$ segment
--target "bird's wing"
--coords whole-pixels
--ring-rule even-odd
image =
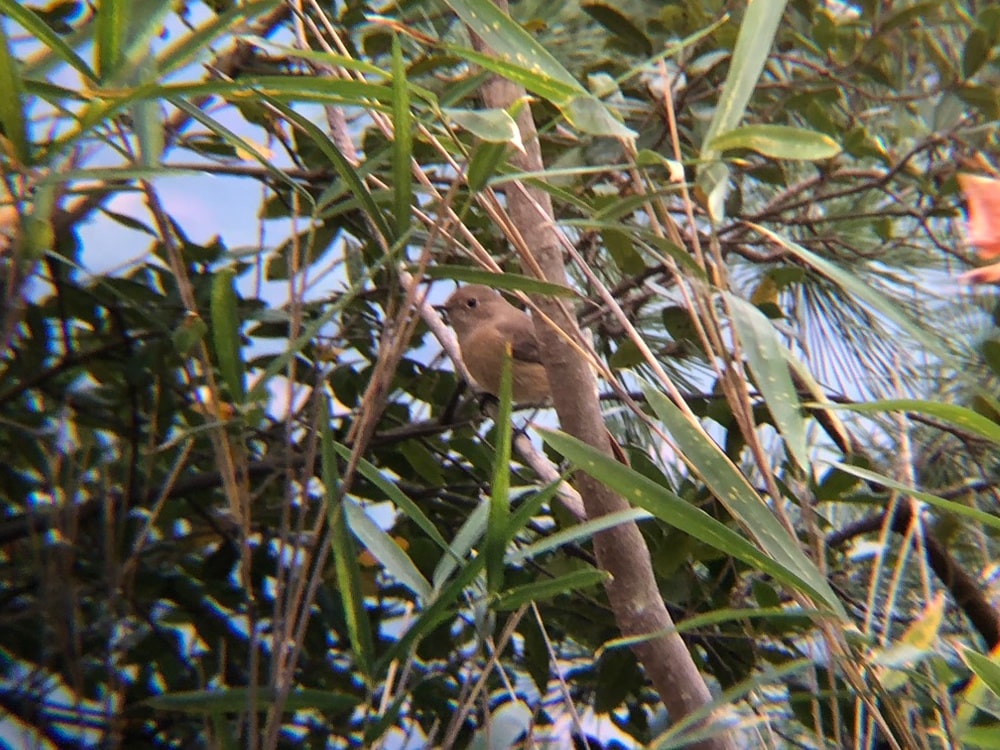
[[[518,320],[514,321],[505,321],[497,326],[505,341],[511,342],[513,357],[516,361],[538,363],[542,362],[538,343],[535,337],[533,326],[529,320]]]

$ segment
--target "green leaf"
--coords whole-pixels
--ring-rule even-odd
[[[320,413],[329,416],[320,420],[320,447],[322,480],[325,490],[324,496],[338,593],[342,603],[348,633],[358,670],[365,677],[373,676],[374,642],[361,588],[361,580],[357,549],[347,523],[345,507],[340,494],[341,486],[336,447],[331,426],[333,416],[330,401],[325,391],[321,391]]]
[[[1000,119],[1000,96],[993,85],[980,85],[967,83],[956,90],[958,96],[965,103],[975,108],[985,117],[991,120]]]
[[[962,74],[965,79],[971,78],[977,73],[987,60],[993,45],[989,35],[983,28],[973,28],[966,40],[962,54]]]
[[[508,539],[507,535],[510,513],[510,476],[511,448],[513,436],[513,352],[510,344],[506,344],[501,369],[498,412],[495,420],[496,428],[495,448],[489,517],[484,548],[486,564],[488,590],[493,594],[503,587],[504,560]]]
[[[413,119],[410,107],[406,68],[398,35],[394,35],[392,53],[393,127],[393,160],[392,164],[395,228],[397,237],[404,237],[410,228],[411,222],[413,189],[411,164],[413,144]]]
[[[498,144],[509,144],[518,149],[524,148],[521,142],[520,132],[514,118],[505,109],[493,109],[467,110],[447,108],[442,110],[449,124],[468,131],[483,141]]]
[[[184,357],[193,351],[195,347],[201,343],[209,328],[202,318],[194,314],[189,314],[172,334],[172,342],[177,353]]]
[[[315,125],[312,120],[280,102],[267,97],[271,104],[288,119],[304,131],[323,154],[327,156],[338,175],[348,186],[363,208],[366,217],[380,234],[389,242],[393,237],[393,231],[372,195],[360,177],[356,166],[350,163],[322,129]]]
[[[588,540],[601,531],[626,523],[648,519],[653,517],[648,511],[631,507],[630,509],[601,516],[596,519],[584,522],[556,532],[526,546],[517,548],[507,555],[507,564],[518,565],[526,561],[563,546]]]
[[[581,469],[617,492],[631,504],[648,511],[665,523],[686,533],[710,546],[745,562],[755,568],[793,587],[807,592],[836,616],[846,619],[846,613],[824,579],[814,582],[815,574],[807,571],[804,577],[796,565],[787,565],[770,557],[727,526],[655,482],[571,436],[555,431],[539,430],[543,440]]]
[[[726,80],[712,119],[703,139],[701,157],[705,164],[698,172],[697,182],[702,191],[709,199],[710,216],[717,223],[724,217],[724,204],[729,176],[728,168],[717,161],[717,153],[709,145],[717,135],[735,129],[742,120],[748,103],[763,70],[784,11],[786,0],[756,0],[748,4],[739,33]]]
[[[446,52],[522,86],[527,90],[559,107],[569,102],[572,98],[586,93],[582,86],[574,80],[570,83],[546,75],[538,69],[534,69],[467,48],[454,45],[445,45]]]
[[[220,371],[229,391],[230,396],[236,404],[242,404],[246,402],[245,375],[236,292],[234,286],[235,270],[231,268],[224,268],[214,274],[212,281],[211,302],[211,325],[213,341]]]
[[[425,608],[403,635],[385,651],[378,663],[379,670],[384,670],[395,661],[407,658],[412,652],[417,642],[450,616],[464,600],[467,588],[481,575],[485,562],[485,555],[479,555],[464,563],[455,577],[445,585],[436,589],[438,593],[429,606]],[[482,505],[482,509],[488,512],[488,506]]]
[[[370,481],[379,489],[433,541],[444,551],[449,550],[449,545],[433,523],[415,502],[408,497],[399,487],[397,483],[391,480],[372,463],[363,458],[358,461],[357,470],[361,475]],[[351,451],[347,446],[336,444],[335,449],[345,460],[350,457]]]
[[[841,146],[827,135],[806,129],[780,125],[757,124],[740,127],[717,135],[707,144],[707,148],[714,152],[723,152],[735,149],[743,149],[755,151],[771,158],[797,160],[818,160],[832,158],[841,152]]]
[[[469,161],[466,177],[470,193],[476,193],[484,188],[506,159],[508,152],[506,144],[483,142],[477,145]]]
[[[500,611],[509,611],[514,610],[526,604],[551,599],[564,594],[568,594],[576,590],[594,587],[605,582],[610,578],[610,574],[602,570],[588,567],[553,579],[547,579],[534,583],[528,584],[503,592],[496,601],[495,608]]]
[[[390,576],[408,588],[424,601],[429,601],[433,592],[430,584],[419,571],[411,559],[393,538],[374,522],[356,501],[345,497],[343,501],[349,526],[356,537],[365,547],[382,565]]]
[[[968,648],[963,648],[960,653],[967,665],[980,679],[996,697],[1000,697],[1000,665],[992,658],[983,655]]]
[[[145,99],[135,103],[131,109],[134,131],[139,147],[139,163],[142,167],[151,168],[157,167],[160,163],[165,144],[161,105],[157,100]]]
[[[934,352],[943,353],[944,349],[939,340],[920,327],[901,310],[899,305],[888,298],[856,275],[815,254],[794,242],[786,239],[760,225],[750,223],[748,225],[807,264],[879,313],[895,323],[905,332]]]
[[[984,750],[1000,750],[1000,723],[992,723],[988,724],[971,726],[958,734],[963,748],[981,748]]]
[[[426,269],[425,277],[432,279],[447,279],[472,284],[482,284],[497,289],[503,289],[547,296],[564,297],[577,297],[577,292],[562,285],[512,273],[496,273],[466,266],[436,265]]]
[[[223,140],[244,153],[248,154],[260,164],[272,178],[294,190],[306,205],[313,205],[313,196],[296,181],[291,179],[283,170],[277,168],[251,144],[215,119],[204,113],[201,108],[181,98],[171,98],[170,103],[183,111],[217,135]]]
[[[554,83],[565,89],[574,90],[578,93],[586,93],[578,81],[564,68],[560,62],[526,31],[490,0],[446,0],[447,5],[461,18],[462,22],[478,35],[490,49],[498,60],[530,72],[528,78],[537,80],[542,87]],[[525,84],[530,91],[535,89]]]
[[[633,22],[618,9],[613,6],[602,3],[589,2],[581,4],[581,9],[614,35],[629,49],[636,50],[646,56],[653,55],[653,45],[648,36]]]
[[[601,237],[604,244],[618,268],[625,277],[634,277],[642,273],[646,268],[646,264],[640,253],[635,249],[631,233],[615,228],[609,228],[601,231]]]
[[[799,465],[808,473],[810,461],[806,436],[806,423],[795,385],[790,374],[787,360],[794,356],[784,345],[770,321],[756,306],[730,294],[723,294],[732,314],[731,322],[741,342],[757,386],[761,393],[790,454]]]
[[[50,27],[37,13],[20,0],[0,0],[0,15],[8,17],[24,29],[42,45],[81,74],[84,78],[93,83],[98,82],[98,77],[85,61],[57,34]],[[19,90],[0,86],[0,90],[9,92]],[[5,34],[4,30],[0,29],[0,35]]]
[[[211,16],[209,20],[189,33],[180,36],[176,42],[166,47],[157,58],[157,66],[161,76],[165,76],[180,67],[187,64],[209,47],[214,39],[236,28],[242,28],[247,22],[277,6],[282,0],[248,0],[237,4],[221,13]]]
[[[839,409],[862,413],[910,412],[931,417],[953,426],[962,431],[971,433],[1000,446],[1000,426],[995,422],[968,408],[948,403],[916,399],[887,399],[878,401],[842,404],[815,404],[814,406],[829,409]]]
[[[723,451],[705,432],[699,424],[693,422],[663,394],[648,384],[640,383],[649,405],[657,416],[667,427],[681,455],[707,486],[714,496],[755,540],[763,552],[786,572],[784,578],[794,577],[812,597],[841,616],[845,612],[826,578],[802,551],[798,542],[781,524],[765,501]]]
[[[1000,531],[1000,517],[963,504],[945,499],[929,493],[917,490],[887,476],[856,466],[844,463],[834,463],[833,466],[846,473],[896,490],[923,502],[951,513],[969,518],[979,523]]]
[[[102,82],[107,82],[115,76],[123,59],[129,18],[130,0],[102,0],[98,7],[95,46],[97,72]]]
[[[31,150],[27,123],[24,110],[24,87],[19,64],[13,55],[6,32],[6,24],[0,23],[0,89],[3,93],[0,97],[0,129],[12,148],[12,156],[23,166],[31,163]],[[2,151],[2,140],[0,140],[0,154]]]
[[[580,131],[591,135],[615,138],[634,139],[639,135],[614,116],[607,105],[592,95],[587,94],[574,97],[560,106],[560,110],[569,122]]]
[[[160,75],[156,57],[151,56],[150,51],[168,22],[167,18],[172,9],[172,0],[127,0],[129,4],[126,16],[126,27],[118,70],[114,77],[117,82],[130,84],[143,83],[155,83]]]
[[[174,711],[196,715],[208,715],[220,713],[239,713],[247,710],[251,695],[254,699],[254,705],[257,710],[264,710],[278,700],[278,689],[259,685],[255,688],[229,688],[173,692],[147,699],[144,703],[156,710]],[[286,711],[311,710],[329,712],[339,712],[348,711],[361,703],[360,699],[354,696],[325,690],[303,689],[290,691],[284,703]]]
[[[692,616],[677,623],[674,627],[648,634],[616,638],[606,641],[594,655],[599,657],[604,650],[628,647],[672,633],[683,633],[703,630],[709,626],[731,621],[742,622],[755,619],[780,620],[788,620],[806,622],[811,619],[825,616],[824,611],[775,606],[773,607],[736,608],[719,609],[700,615]],[[778,600],[776,591],[773,596]]]
[[[489,502],[482,502],[468,516],[449,546],[447,554],[443,556],[436,567],[432,577],[432,582],[436,590],[441,590],[447,580],[458,567],[468,564],[466,557],[470,552],[475,544],[481,540],[487,528],[490,510]],[[485,555],[478,555],[473,559],[485,561]]]

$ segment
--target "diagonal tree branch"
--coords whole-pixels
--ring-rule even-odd
[[[583,340],[575,318],[559,301],[544,297],[534,297],[537,308],[562,329],[562,333],[536,319],[536,330],[550,382],[563,384],[553,392],[553,400],[563,430],[611,455],[597,395],[596,380],[587,361],[570,342]],[[612,574],[606,588],[619,627],[625,636],[644,635],[672,630],[672,621],[656,585],[649,553],[637,524],[623,524],[594,536],[594,545],[599,565]],[[633,648],[673,719],[698,711],[711,701],[711,695],[681,637],[675,633],[647,639]],[[545,280],[566,285],[567,276],[550,197],[545,191],[522,184],[512,184],[506,192],[510,219],[521,239],[523,271],[531,273],[536,263]],[[583,473],[575,480],[590,519],[629,508],[627,502],[600,482]],[[517,168],[534,174],[545,169],[537,134],[529,107],[521,109],[517,119],[525,151],[511,157]],[[524,89],[508,81],[492,75],[480,90],[488,108],[507,108],[526,94]],[[700,748],[719,750],[734,747],[733,738],[724,731],[696,745]],[[474,46],[483,51],[487,45],[474,36]],[[497,0],[498,7],[507,12],[506,0]]]

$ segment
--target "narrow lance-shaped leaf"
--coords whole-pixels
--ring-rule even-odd
[[[358,472],[376,486],[436,544],[443,550],[449,550],[449,545],[445,539],[420,507],[401,490],[397,484],[386,476],[372,463],[362,458],[358,461],[357,468]],[[351,452],[346,445],[336,444],[336,451],[346,460],[350,458]]]
[[[468,27],[474,31],[499,58],[531,72],[537,79],[553,81],[580,94],[586,93],[585,89],[563,66],[554,56],[491,0],[445,0],[448,4]],[[552,102],[558,105],[562,102]]]
[[[489,520],[487,528],[484,552],[486,563],[488,589],[492,594],[497,592],[503,587],[504,558],[507,542],[507,531],[510,512],[509,506],[513,403],[513,382],[512,378],[513,358],[511,345],[507,343],[501,371],[498,414],[496,420],[496,447],[494,461]]]
[[[155,99],[142,99],[134,104],[132,108],[132,114],[134,129],[139,146],[139,162],[141,166],[149,168],[158,166],[162,156],[165,142],[161,106],[159,101]],[[147,68],[152,68],[152,63],[147,61],[140,61],[137,65],[136,78],[142,78],[142,72]]]
[[[468,516],[449,546],[447,554],[443,555],[435,569],[432,579],[435,590],[441,590],[457,568],[468,563],[466,559],[472,549],[484,536],[488,523],[490,511],[490,503],[486,501],[479,504]],[[484,561],[486,555],[478,555],[473,559]]]
[[[732,323],[743,346],[743,350],[760,391],[790,454],[803,470],[809,468],[809,459],[806,435],[806,423],[796,389],[786,359],[791,355],[779,339],[777,333],[768,318],[755,306],[731,294],[724,294],[725,298],[732,312]]]
[[[115,75],[123,57],[123,51],[125,47],[130,4],[132,0],[102,0],[98,7],[97,18],[95,51],[96,55],[96,68],[102,82],[107,82]]]
[[[161,75],[165,75],[186,64],[206,49],[216,37],[220,36],[233,29],[240,28],[250,20],[277,6],[282,0],[249,0],[233,6],[224,12],[216,15],[193,31],[178,38],[177,42],[165,48],[157,59],[158,67]]]
[[[466,48],[448,45],[447,50],[473,64],[483,68],[522,86],[530,92],[554,104],[574,127],[588,134],[620,138],[634,138],[636,134],[615,117],[605,103],[583,89],[577,84],[570,86],[559,80],[540,76],[537,68],[527,68],[512,62]]]
[[[116,82],[129,85],[159,81],[161,77],[156,57],[150,54],[153,47],[168,21],[168,17],[172,9],[172,3],[167,0],[130,0],[126,18],[126,25],[118,71],[115,77]]]
[[[714,158],[716,152],[707,146],[717,135],[734,129],[742,120],[748,103],[756,86],[768,58],[787,0],[755,0],[747,6],[722,92],[705,136],[701,156],[705,159]]]
[[[631,504],[648,511],[665,523],[686,533],[710,546],[736,558],[773,577],[812,596],[827,611],[846,619],[844,609],[824,580],[818,583],[810,577],[805,577],[796,567],[774,560],[729,527],[655,482],[571,436],[558,432],[541,430],[544,441],[581,469],[616,491]]]
[[[330,422],[330,401],[322,391],[320,409],[325,418],[320,420],[322,477],[325,490],[325,503],[338,592],[342,603],[349,637],[359,671],[366,677],[373,675],[374,643],[361,589],[359,564],[354,540],[348,528],[344,507],[340,495],[340,480],[335,442]]]
[[[234,287],[235,269],[226,268],[217,272],[212,278],[211,305],[212,336],[220,371],[229,391],[230,397],[237,403],[241,404],[245,402],[246,395],[244,378],[245,372],[242,351],[236,292]]]
[[[843,612],[842,606],[825,577],[800,548],[798,542],[781,524],[767,504],[745,477],[701,427],[690,422],[687,416],[663,394],[647,383],[641,383],[647,402],[657,416],[668,428],[680,453],[718,500],[753,538],[764,553],[789,574],[805,584],[805,590],[815,599],[839,614]]]
[[[956,736],[964,740],[963,746],[995,748],[999,746],[996,741],[1000,733],[1000,725],[995,723],[977,727],[974,723],[980,714],[979,706],[985,705],[989,697],[987,693],[991,692],[995,697],[1000,695],[1000,666],[995,655],[987,656],[965,647],[961,652],[962,657],[975,675],[963,692],[959,701],[955,725]],[[981,744],[973,741],[974,738],[984,740]]]
[[[819,160],[832,158],[842,151],[841,146],[827,135],[815,131],[788,126],[768,124],[756,124],[744,126],[719,134],[706,144],[707,148],[714,152],[720,152],[736,149],[752,150],[769,157],[777,159],[800,160]]]
[[[410,105],[405,62],[403,58],[399,36],[395,34],[393,38],[392,51],[393,129],[393,188],[396,237],[403,237],[407,232],[411,223],[412,196],[413,192],[411,165],[413,138],[413,121]]]
[[[361,541],[369,552],[383,565],[387,573],[425,601],[431,597],[431,586],[417,568],[411,559],[393,538],[376,524],[359,504],[346,497],[343,501],[350,527],[355,536]]]
[[[286,118],[304,131],[319,149],[329,160],[340,178],[344,181],[361,204],[367,218],[387,241],[394,235],[383,212],[368,189],[360,178],[354,165],[350,163],[321,128],[317,126],[309,119],[290,107],[270,97],[264,98]]]
[[[977,675],[995,696],[1000,697],[1000,666],[995,659],[989,658],[969,649],[963,649],[962,655],[969,667]]]
[[[520,547],[508,554],[507,562],[515,565],[566,545],[588,540],[601,531],[623,524],[648,519],[653,516],[643,509],[631,508],[627,510],[603,515],[595,519],[571,526],[554,533],[526,546]]]
[[[877,401],[840,404],[828,404],[816,405],[828,409],[846,410],[861,413],[876,413],[907,412],[927,416],[946,423],[962,431],[971,433],[987,440],[1000,447],[1000,425],[988,418],[966,407],[942,402],[917,399],[886,399]]]
[[[515,120],[510,113],[503,109],[492,109],[470,110],[446,108],[441,111],[450,124],[466,130],[482,140],[497,144],[508,144],[519,149],[523,148],[518,127]]]
[[[82,75],[88,82],[97,83],[97,76],[87,63],[36,13],[21,0],[0,0],[0,16],[9,18],[22,28],[40,44]],[[13,90],[2,86],[0,90],[9,92]],[[0,35],[5,34],[4,30],[0,28]]]
[[[28,130],[24,109],[24,88],[19,64],[12,53],[4,24],[0,23],[0,92],[0,125],[13,150],[13,155],[21,164],[28,165],[31,159]]]
[[[526,292],[524,293],[562,297],[576,297],[579,293],[564,285],[540,280],[533,277],[511,273],[500,273],[463,266],[439,264],[427,268],[425,276],[430,279],[446,279],[471,284],[483,284],[495,289]]]
[[[725,215],[724,206],[730,172],[725,164],[717,160],[718,153],[708,146],[717,135],[734,129],[742,120],[748,103],[764,67],[786,4],[786,0],[755,0],[747,6],[722,92],[703,142],[701,157],[706,163],[698,170],[697,183],[708,199],[709,214],[714,221],[719,222]]]
[[[389,647],[378,662],[379,670],[384,669],[395,661],[405,657],[415,647],[416,643],[454,613],[458,606],[463,603],[466,591],[481,574],[485,564],[485,555],[480,555],[465,562],[456,576],[440,589],[432,602],[424,609],[402,637]]]
[[[898,305],[853,273],[847,271],[796,243],[783,237],[760,225],[748,224],[761,234],[790,252],[867,305],[896,324],[905,332],[934,352],[943,353],[944,349],[939,340],[928,332],[922,329],[900,309]]]
[[[495,606],[498,611],[511,611],[525,604],[551,599],[557,596],[571,593],[576,590],[595,587],[607,581],[611,575],[605,571],[594,568],[586,568],[552,579],[547,579],[534,583],[521,586],[505,592],[500,596]]]
[[[532,69],[511,61],[456,45],[445,45],[444,50],[448,53],[520,85],[530,92],[558,106],[563,106],[575,97],[587,93],[575,80],[569,83],[539,73],[537,69]]]
[[[894,489],[926,504],[956,515],[965,517],[1000,532],[1000,516],[957,502],[915,489],[904,483],[879,473],[845,463],[834,463],[837,469],[870,482]]]

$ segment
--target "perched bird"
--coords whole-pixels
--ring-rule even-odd
[[[550,384],[541,358],[532,320],[526,313],[510,304],[496,290],[480,285],[467,285],[455,291],[442,306],[457,337],[465,366],[479,387],[494,395],[498,395],[506,345],[511,346],[513,399],[517,403],[542,404],[549,402],[551,398]],[[621,464],[630,465],[627,454],[608,430],[607,435],[612,454]]]
[[[551,394],[547,374],[541,360],[532,320],[526,313],[510,304],[496,290],[480,285],[467,285],[456,290],[442,306],[452,327],[456,334],[466,368],[479,387],[494,395],[498,395],[505,348],[509,344],[511,348],[512,363],[513,397],[514,402],[540,404],[549,400]]]

